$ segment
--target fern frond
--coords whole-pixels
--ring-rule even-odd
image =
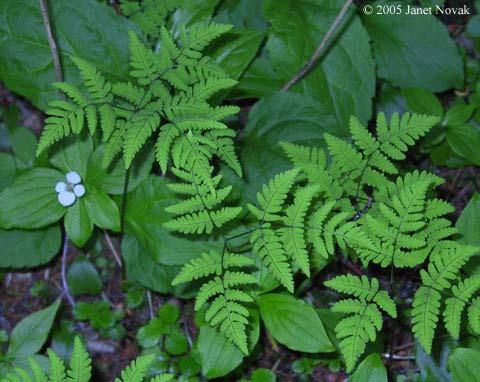
[[[448,245],[444,246],[441,254],[431,259],[429,264],[427,270],[421,270],[420,274],[422,281],[422,285],[417,291],[413,300],[412,318],[413,330],[415,337],[423,347],[427,353],[431,353],[432,343],[440,312],[441,292],[451,286],[451,282],[455,280],[461,267],[465,264],[470,257],[477,253],[479,249],[475,247],[462,245],[452,242]]]
[[[50,362],[49,375],[49,382],[66,382],[67,378],[64,364],[60,357],[54,352],[49,348],[47,351]]]
[[[245,290],[239,289],[257,283],[257,279],[244,271],[239,271],[234,269],[249,267],[253,265],[253,261],[242,255],[226,252],[220,254],[212,250],[209,254],[206,253],[184,265],[179,275],[174,279],[173,284],[175,285],[215,274],[214,278],[204,283],[196,297],[195,310],[200,310],[210,299],[212,302],[206,312],[205,318],[213,326],[218,326],[219,330],[244,353],[248,354],[246,327],[248,323],[249,311],[242,305],[254,301]]]
[[[130,71],[130,75],[136,79],[140,85],[147,85],[153,82],[157,77],[158,65],[158,61],[154,53],[141,42],[135,32],[129,30],[129,49],[130,53],[132,70]]]
[[[367,342],[375,340],[377,332],[381,330],[383,323],[382,315],[378,307],[379,307],[393,318],[397,316],[396,306],[394,302],[389,296],[387,292],[379,289],[379,281],[375,278],[369,279],[365,276],[359,277],[348,274],[339,276],[325,282],[324,285],[344,294],[353,295],[357,299],[345,299],[338,302],[333,305],[332,310],[349,314],[350,315],[342,320],[337,324],[335,329],[337,337],[341,339],[340,344],[340,349],[345,359],[348,373],[353,369],[358,359],[365,350]]]
[[[125,168],[129,168],[135,156],[151,135],[160,125],[160,116],[156,111],[144,109],[134,115],[126,125],[126,133],[125,135],[123,152],[125,160]]]
[[[443,313],[445,324],[445,326],[452,337],[458,340],[460,330],[461,316],[465,306],[475,292],[476,293],[480,288],[480,276],[473,276],[463,281],[462,281],[457,285],[452,288],[453,297],[447,298],[445,301],[445,309]]]
[[[86,61],[77,57],[71,57],[72,60],[79,70],[84,80],[84,83],[89,93],[93,99],[97,103],[110,103],[113,99],[113,95],[111,94],[112,88],[112,84],[108,81],[105,78],[95,67]]]
[[[70,370],[67,371],[67,382],[86,382],[90,381],[91,373],[91,360],[89,355],[86,351],[79,337],[75,337],[74,342],[74,346],[72,354],[70,360]]]
[[[115,382],[142,382],[148,370],[148,368],[154,360],[155,356],[154,354],[151,354],[139,357],[131,362],[129,366],[121,372],[121,378],[116,377]]]
[[[275,231],[269,228],[268,229],[268,224],[263,227],[254,231],[251,236],[250,240],[253,245],[253,252],[257,254],[267,267],[272,274],[289,292],[293,293],[294,287],[293,278],[293,274],[287,259],[287,255],[280,238]]]

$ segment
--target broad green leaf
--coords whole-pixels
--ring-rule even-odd
[[[82,177],[82,183],[84,183],[87,171],[87,166],[89,158],[93,150],[93,142],[91,136],[84,133],[82,136],[72,135],[56,144],[53,149],[50,150],[50,162],[55,167],[66,174],[71,171],[77,172]]]
[[[103,191],[97,189],[93,186],[88,187],[88,192],[84,195],[86,211],[91,221],[97,226],[103,229],[111,230],[116,232],[120,231],[120,215],[117,206],[111,198]]]
[[[35,159],[35,156],[37,140],[35,136],[31,130],[27,128],[23,127],[17,127],[9,132],[9,141],[12,147],[14,154],[19,161],[23,162],[23,165],[27,167],[31,167]]]
[[[203,252],[208,252],[211,248],[221,251],[223,242],[218,239],[214,241],[196,240],[188,237],[176,235],[163,227],[163,223],[171,218],[163,209],[177,200],[175,194],[167,188],[168,179],[155,176],[150,176],[144,183],[128,196],[125,217],[125,232],[136,236],[144,249],[155,263],[167,265],[182,265]]]
[[[65,215],[64,222],[66,232],[72,242],[78,247],[83,247],[91,236],[93,229],[93,224],[87,212],[85,204],[85,197],[78,198],[73,205],[67,208],[67,211]]]
[[[165,339],[164,343],[165,349],[169,354],[177,356],[184,354],[188,351],[188,344],[187,340],[185,336],[182,332],[175,330],[168,334]]]
[[[65,79],[76,84],[80,83],[80,74],[69,57],[77,56],[89,61],[100,69],[108,78],[121,79],[128,76],[129,53],[128,48],[128,30],[134,27],[126,19],[115,14],[114,9],[106,4],[93,0],[78,0],[74,2],[67,0],[57,0],[49,2],[50,19],[59,50]],[[0,78],[9,89],[31,100],[34,105],[44,110],[48,101],[58,98],[58,91],[51,85],[56,81],[51,53],[48,43],[38,1],[34,0],[5,0],[0,3]]]
[[[259,101],[253,106],[249,113],[248,120],[239,149],[239,155],[244,173],[244,183],[240,184],[242,197],[249,201],[255,201],[257,191],[274,175],[291,167],[291,164],[278,143],[280,141],[301,143],[311,145],[321,145],[323,141],[323,136],[325,132],[335,133],[335,119],[311,97],[305,95],[281,91]],[[226,173],[232,175],[227,179],[231,184],[240,180],[230,172]]]
[[[480,246],[480,193],[475,193],[470,200],[467,206],[463,210],[456,223],[456,227],[461,235],[460,241],[466,244]]]
[[[230,96],[233,98],[259,98],[268,96],[277,91],[284,85],[284,81],[273,67],[270,59],[265,57],[260,56],[253,61],[247,69],[241,78],[239,84],[231,91]]]
[[[0,230],[0,242],[2,246],[2,250],[0,254],[0,268],[12,268],[33,267],[47,263],[57,254],[61,243],[61,231],[59,225],[54,225],[43,229],[33,230],[22,230],[18,229],[4,230]]]
[[[277,380],[275,374],[269,369],[261,368],[259,368],[253,371],[251,378],[251,382],[276,382]]]
[[[171,266],[162,264],[156,262],[150,251],[144,249],[134,235],[125,234],[122,240],[121,252],[128,280],[137,282],[145,287],[160,293],[171,293],[177,296],[185,298],[191,297],[196,294],[199,288],[192,288],[189,284],[173,287],[171,283],[181,269],[181,265]]]
[[[378,76],[389,81],[396,86],[404,88],[415,87],[421,87],[436,92],[444,91],[454,87],[463,87],[463,68],[462,61],[455,44],[451,38],[445,25],[433,15],[416,15],[406,14],[406,4],[401,14],[378,14],[364,15],[362,19],[372,39]],[[378,4],[399,4],[392,2],[378,2],[372,5]]]
[[[449,382],[451,379],[447,369],[448,357],[452,350],[457,346],[453,340],[439,338],[436,345],[433,349],[432,354],[427,354],[419,343],[417,341],[414,348],[415,352],[415,361],[417,366],[420,370],[421,381]]]
[[[230,77],[236,79],[240,78],[243,72],[255,55],[260,45],[264,38],[264,33],[253,30],[237,30],[230,33],[212,47],[212,51],[211,56]]]
[[[445,117],[442,124],[446,126],[454,126],[461,125],[467,122],[471,118],[474,111],[475,111],[475,106],[468,104],[461,104],[461,103],[453,106],[446,112]]]
[[[260,311],[260,315],[268,331],[277,341],[293,350],[311,353],[326,352],[333,352],[335,349],[327,335],[323,324],[318,315],[312,307],[303,301],[289,295],[283,294],[266,294],[259,297],[257,301]]]
[[[117,157],[108,168],[103,168],[102,161],[105,146],[101,145],[92,154],[88,163],[86,181],[98,188],[112,195],[118,195],[123,194],[126,171],[122,157]],[[145,180],[150,172],[154,158],[154,151],[151,144],[146,144],[140,151],[134,159],[130,168],[128,187],[126,192],[131,192]]]
[[[159,309],[157,313],[158,318],[163,322],[168,324],[172,324],[176,322],[179,318],[180,316],[180,312],[177,306],[173,304],[168,303],[164,303]]]
[[[218,8],[217,14],[214,19],[216,22],[234,25],[235,29],[243,29],[243,28],[260,30],[262,31],[267,29],[268,25],[261,12],[259,12],[259,0],[226,0],[221,2]]]
[[[204,23],[209,21],[213,13],[215,8],[219,2],[219,0],[187,0],[182,2],[182,6],[177,9],[172,16],[173,25],[173,29],[175,34],[179,32],[182,27],[190,26],[199,23]]]
[[[100,277],[96,269],[90,261],[83,255],[78,255],[70,266],[67,273],[67,280],[70,291],[71,290],[72,294],[76,296],[84,294],[96,295],[100,293],[102,288],[102,285]]]
[[[356,370],[352,375],[349,381],[354,382],[362,382],[366,381],[371,382],[388,382],[387,373],[386,369],[379,354],[377,353],[372,353],[363,360],[358,366]]]
[[[15,160],[12,155],[8,153],[0,152],[0,191],[11,184],[15,178],[17,170]]]
[[[480,381],[480,351],[472,349],[466,348],[458,348],[453,351],[454,352],[450,355],[448,365],[452,375],[452,381],[455,382],[476,381]]]
[[[139,344],[144,348],[148,348],[157,345],[163,334],[167,333],[169,329],[160,319],[156,318],[150,320],[147,324],[139,329],[136,335],[136,338]]]
[[[348,122],[350,115],[355,115],[362,123],[366,123],[371,116],[372,108],[371,100],[375,91],[375,67],[371,51],[368,34],[352,8],[348,13],[340,30],[333,38],[334,43],[327,49],[322,58],[311,72],[291,90],[308,95],[314,99],[319,107],[335,117],[337,125],[337,132],[341,134],[348,131]],[[272,25],[266,45],[274,67],[280,75],[284,84],[294,76],[308,62],[342,7],[343,3],[336,0],[264,0],[264,16]]]
[[[243,355],[239,349],[224,337],[224,335],[208,325],[202,325],[200,328],[200,332],[197,345],[199,353],[202,373],[206,378],[211,379],[220,377],[226,375],[236,368],[242,361]]]
[[[444,111],[443,107],[439,99],[430,91],[426,89],[420,88],[405,88],[407,89],[402,89],[401,94],[405,98],[407,107],[410,112],[420,114],[434,115],[436,116],[443,117]]]
[[[448,127],[447,134],[447,139],[450,146],[455,153],[474,165],[480,166],[480,129],[471,125],[465,124],[461,125]]]
[[[13,330],[11,334],[9,346],[7,354],[15,358],[25,358],[38,352],[43,345],[47,338],[60,304],[60,300],[58,300],[49,307],[31,314],[20,321]]]
[[[8,187],[4,189],[0,195],[0,227],[7,229],[12,228],[18,228],[29,229],[45,227],[57,221],[62,217],[66,210],[58,201],[55,189],[56,183],[65,179],[65,175],[55,170],[43,168],[34,168],[21,175]]]

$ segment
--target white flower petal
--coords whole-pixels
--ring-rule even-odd
[[[75,185],[81,182],[81,178],[79,174],[77,172],[73,171],[66,173],[66,175],[67,181],[71,184]]]
[[[64,182],[57,182],[56,187],[55,185],[55,190],[58,194],[59,193],[66,191],[67,187],[66,183]]]
[[[85,193],[85,188],[82,184],[78,184],[74,186],[73,191],[77,197],[82,197]]]
[[[74,193],[72,192],[66,191],[58,194],[58,200],[60,203],[61,204],[66,207],[72,205],[75,201],[76,197]]]

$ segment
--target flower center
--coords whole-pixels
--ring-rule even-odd
[[[66,185],[66,191],[71,192],[73,192],[74,188],[74,184],[67,182]]]

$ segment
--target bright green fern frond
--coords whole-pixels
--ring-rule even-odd
[[[287,255],[280,238],[275,231],[267,227],[255,230],[252,234],[250,240],[253,245],[253,250],[265,264],[274,277],[290,292],[293,293],[294,287],[293,278],[293,274],[287,259]]]
[[[132,69],[129,73],[137,80],[140,85],[147,85],[153,82],[157,78],[158,66],[158,61],[153,52],[142,44],[135,32],[129,30],[129,46],[131,61],[130,60]]]
[[[49,348],[47,351],[50,362],[49,378],[49,382],[66,382],[67,378],[65,370],[65,366],[63,362],[59,356]]]
[[[468,309],[468,321],[474,333],[478,335],[480,334],[480,297],[475,297],[477,298],[472,299],[471,303]]]
[[[180,273],[173,281],[174,285],[195,279],[215,275],[213,278],[203,284],[196,297],[195,306],[196,311],[210,301],[212,302],[206,312],[205,319],[213,326],[218,326],[219,330],[244,353],[248,355],[246,328],[248,321],[249,313],[243,304],[252,302],[253,300],[249,293],[242,289],[248,286],[257,283],[257,279],[253,276],[246,272],[237,270],[254,265],[253,261],[243,255],[226,252],[220,254],[212,250],[209,254],[205,253],[199,258],[194,259],[185,265]]]
[[[298,174],[299,170],[296,169],[292,169],[277,175],[269,181],[268,185],[264,185],[261,192],[257,192],[257,198],[260,208],[249,204],[248,207],[254,216],[255,215],[260,221],[273,221],[280,220],[280,216],[276,214],[281,211],[284,202],[288,194],[294,183],[295,179]]]
[[[116,378],[114,382],[142,382],[148,370],[148,368],[154,360],[155,356],[153,353],[148,355],[139,357],[131,362],[129,366],[121,372],[121,378]]]
[[[155,111],[145,109],[135,114],[126,125],[126,135],[125,135],[123,151],[125,160],[125,168],[129,168],[134,157],[145,143],[146,141],[159,126],[160,122],[160,115]]]
[[[70,360],[70,370],[67,371],[67,382],[89,382],[91,375],[91,360],[82,343],[79,337],[75,337],[74,342],[74,346],[72,354]]]
[[[432,343],[440,312],[441,297],[441,292],[451,286],[452,281],[457,278],[459,270],[467,261],[472,256],[480,250],[477,247],[461,245],[451,241],[448,246],[443,246],[441,254],[432,258],[428,266],[427,270],[421,270],[420,273],[422,281],[422,285],[417,291],[413,300],[412,318],[413,330],[415,336],[427,353],[431,353]]]
[[[348,274],[339,276],[325,282],[325,285],[339,292],[357,297],[356,299],[345,299],[338,302],[333,305],[332,310],[349,314],[351,314],[338,323],[335,329],[337,338],[341,339],[340,344],[340,349],[345,359],[348,373],[353,369],[358,359],[365,350],[367,342],[375,340],[377,332],[381,330],[383,323],[382,315],[379,309],[379,307],[392,317],[395,318],[397,315],[395,304],[386,291],[379,290],[379,281],[373,277],[370,281],[366,276],[359,277]]]
[[[480,290],[480,276],[473,276],[452,287],[453,297],[447,298],[445,301],[445,309],[443,313],[445,324],[445,326],[452,337],[458,340],[460,331],[461,317],[466,304],[477,291]]]
[[[39,141],[37,149],[37,157],[46,149],[62,138],[66,137],[72,133],[79,134],[84,126],[85,116],[85,112],[83,107],[74,104],[66,101],[52,101],[48,104],[47,113],[48,116],[45,120],[45,126]]]
[[[112,88],[112,84],[106,80],[104,76],[92,65],[86,61],[81,59],[77,57],[73,57],[72,60],[80,71],[84,80],[84,84],[95,102],[98,103],[102,102],[105,103],[111,102],[113,100],[113,96],[111,93]]]
[[[180,36],[181,49],[183,54],[191,58],[200,58],[198,52],[202,51],[207,45],[215,39],[231,30],[233,26],[222,24],[212,23],[210,24],[197,24],[190,28],[188,31],[182,30]]]
[[[294,203],[285,210],[285,216],[283,220],[285,227],[279,230],[279,234],[285,247],[286,252],[293,260],[296,265],[308,276],[310,276],[310,267],[308,254],[306,246],[305,229],[305,216],[309,207],[310,207],[312,200],[318,192],[319,188],[318,186],[309,186],[296,191]]]

